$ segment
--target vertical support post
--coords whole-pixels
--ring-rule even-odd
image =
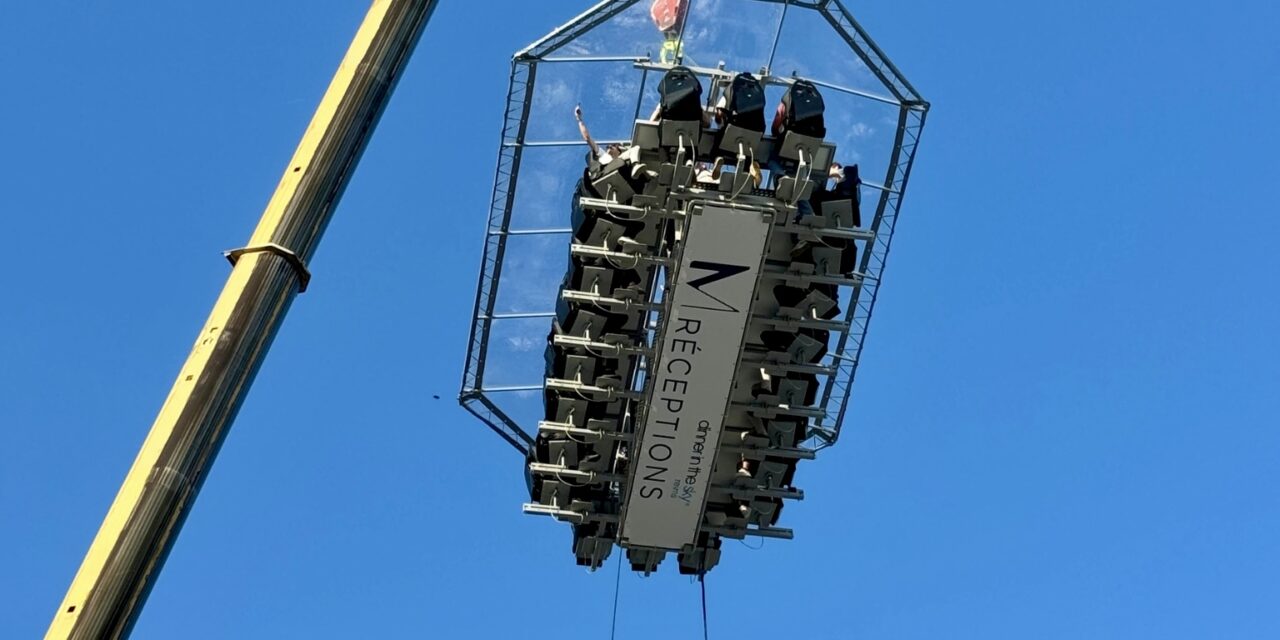
[[[782,12],[778,22],[768,60],[765,67],[763,75],[772,75],[774,61],[780,40],[781,33],[784,27],[787,14],[790,4],[790,0],[784,0],[783,5]]]
[[[644,93],[647,87],[647,78],[648,68],[646,67],[642,69],[642,74],[633,119],[636,120],[640,119],[641,111],[643,104]]]

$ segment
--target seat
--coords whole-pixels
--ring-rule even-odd
[[[642,572],[647,576],[657,569],[658,566],[665,556],[666,552],[658,549],[632,548],[627,549],[627,558],[631,565],[632,571]]]
[[[592,569],[599,569],[608,558],[613,548],[613,539],[589,534],[579,531],[588,529],[582,526],[575,526],[573,547],[578,566],[587,566]]]
[[[836,152],[836,145],[829,142],[823,142],[816,151],[813,160],[814,166],[820,171],[830,167],[834,161]]]
[[[583,384],[593,384],[596,379],[596,361],[593,357],[578,355],[570,355],[565,358],[565,366],[563,372],[557,377],[562,380],[577,381]]]
[[[776,190],[776,197],[784,202],[791,203],[809,199],[813,193],[815,184],[810,180],[789,176],[783,176],[778,182]]]
[[[553,464],[561,464],[567,467],[575,468],[579,466],[581,449],[581,444],[570,440],[548,440],[546,444],[547,450],[546,462]]]
[[[572,498],[571,494],[573,487],[557,480],[543,477],[540,481],[535,479],[536,491],[533,500],[547,506],[551,506],[561,509],[566,509],[570,506]]]
[[[693,184],[695,177],[694,167],[688,164],[663,163],[660,168],[657,180],[658,184],[669,189],[674,188],[688,188]]]
[[[704,574],[719,563],[721,556],[721,540],[719,536],[705,532],[701,532],[697,541],[691,550],[682,552],[678,554],[679,572],[683,575],[697,575]]]
[[[636,192],[634,188],[623,173],[628,167],[622,168],[610,171],[592,181],[592,185],[596,192],[600,193],[602,198],[622,204],[628,204]]]
[[[792,406],[811,406],[815,398],[816,386],[816,378],[810,374],[789,374],[788,376],[777,381],[774,390],[778,404]]]
[[[794,469],[794,465],[779,461],[767,460],[758,464],[754,470],[753,477],[758,488],[774,490],[789,486],[788,478]]]
[[[752,179],[749,173],[742,171],[725,171],[721,173],[718,191],[726,193],[740,193],[744,192],[748,189]]]
[[[780,285],[774,288],[775,297],[781,309],[791,309],[794,316],[808,316],[811,312],[816,318],[829,319],[839,315],[839,306],[833,295],[834,285],[829,288],[820,284],[809,289]]]
[[[826,353],[826,344],[809,335],[769,330],[761,333],[766,348],[770,349],[769,360],[786,363],[809,364],[818,363]]]
[[[860,211],[855,200],[850,198],[827,199],[815,198],[811,200],[815,214],[823,219],[826,227],[836,229],[851,229],[861,227],[861,220]]]
[[[549,421],[565,424],[572,424],[580,427],[586,425],[588,418],[588,404],[585,400],[577,398],[566,398],[554,393],[546,393],[546,414]]]
[[[862,182],[859,175],[859,168],[856,164],[845,168],[843,177],[831,191],[823,190],[816,193],[812,199],[812,204],[816,214],[824,218],[828,228],[858,228],[862,227],[860,204],[861,206],[861,188]]]
[[[660,121],[642,120],[636,120],[633,129],[632,144],[642,150],[647,151],[655,151],[660,148],[661,134],[660,125]]]
[[[717,134],[717,150],[733,156],[750,154],[758,156],[760,152],[759,148],[765,128],[765,93],[760,81],[749,73],[740,73],[732,79],[725,92],[723,113],[724,121],[721,130]]]
[[[782,127],[783,131],[820,139],[825,137],[826,131],[824,118],[825,106],[822,96],[813,83],[806,80],[797,80],[789,86],[782,99],[785,111]]]
[[[845,276],[853,272],[857,265],[857,248],[855,243],[849,241],[843,248],[823,246],[811,248],[811,261],[815,268],[815,273],[820,275]]]
[[[773,133],[780,138],[776,151],[779,158],[792,161],[798,161],[802,159],[809,164],[815,164],[826,133],[824,117],[825,106],[822,97],[813,84],[804,80],[796,80],[787,90],[782,99],[785,112],[781,126]],[[825,172],[826,165],[818,165],[821,172]]]
[[[742,506],[748,522],[761,527],[770,527],[776,522],[781,508],[781,501],[773,498],[757,498]]]
[[[802,160],[812,166],[816,166],[817,153],[824,140],[820,137],[809,136],[792,131],[786,131],[776,145],[778,157],[785,160],[798,162]]]
[[[793,448],[806,437],[806,420],[798,417],[779,417],[763,421],[763,426],[771,447],[780,448]]]
[[[612,324],[616,324],[617,320],[610,314],[606,314],[590,310],[571,308],[561,322],[564,329],[563,335],[567,335],[582,338],[594,339],[604,334]]]
[[[658,87],[660,97],[659,146],[670,149],[680,147],[696,150],[699,144],[702,124],[702,87],[696,75],[687,67],[677,66],[667,71]]]
[[[585,266],[575,274],[577,278],[573,285],[575,290],[606,295],[612,294],[613,288],[613,279],[615,271],[605,267],[592,265]]]

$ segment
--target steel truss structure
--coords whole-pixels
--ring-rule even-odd
[[[512,219],[525,149],[574,145],[580,143],[527,139],[539,66],[567,63],[632,62],[647,79],[649,71],[670,68],[646,57],[572,56],[554,55],[575,40],[623,13],[642,0],[605,0],[514,55],[476,297],[459,400],[461,405],[525,456],[535,440],[506,410],[501,399],[506,393],[540,391],[541,385],[497,386],[485,384],[486,365],[494,326],[505,321],[553,317],[555,313],[496,313],[497,303],[509,238],[522,235],[569,234],[569,229],[512,229]],[[821,405],[826,413],[815,420],[808,447],[816,451],[836,443],[847,413],[849,400],[923,127],[930,107],[839,0],[741,0],[747,2],[783,5],[768,62],[770,67],[790,10],[817,12],[879,81],[887,96],[813,80],[825,89],[892,106],[897,110],[896,134],[883,183],[864,182],[864,186],[879,193],[868,229],[875,234],[869,250],[862,253],[858,269],[864,276],[845,308],[844,320],[849,326],[831,350],[835,370],[821,391]],[[787,79],[766,74],[761,79],[767,84],[788,84]],[[636,112],[638,118],[643,95],[637,97]],[[642,78],[640,92],[647,86]],[[714,69],[697,72],[714,74]]]

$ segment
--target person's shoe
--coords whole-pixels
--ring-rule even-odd
[[[714,162],[711,171],[711,178],[718,184],[723,169],[724,163],[723,157],[718,157]]]

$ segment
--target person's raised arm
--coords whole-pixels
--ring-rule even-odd
[[[596,145],[591,136],[588,128],[583,119],[580,105],[575,106],[574,115],[577,122],[580,134],[589,147],[589,149],[593,154],[597,152]]]

